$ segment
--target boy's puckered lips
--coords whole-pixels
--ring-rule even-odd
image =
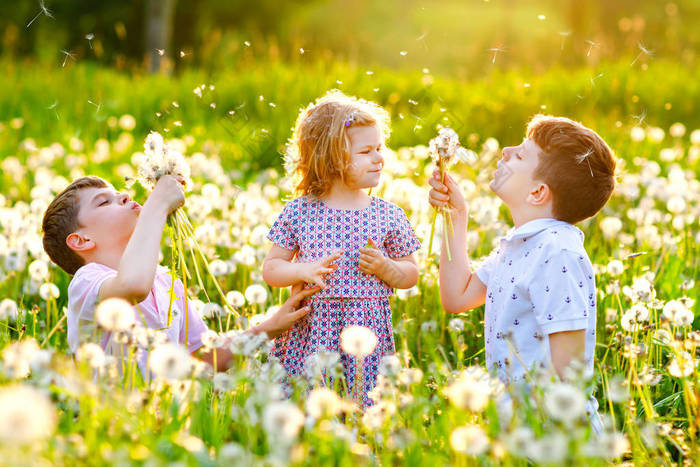
[[[141,207],[138,202],[132,201],[130,208],[133,210],[141,210]]]

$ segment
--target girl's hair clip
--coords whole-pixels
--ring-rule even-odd
[[[354,120],[354,113],[355,112],[351,113],[345,121],[344,124],[345,127],[349,127]]]

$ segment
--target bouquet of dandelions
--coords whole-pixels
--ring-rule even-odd
[[[170,302],[168,311],[167,326],[171,325],[173,304],[176,298],[174,288],[175,280],[179,271],[183,282],[185,293],[183,299],[187,310],[187,283],[192,277],[188,269],[186,259],[189,253],[191,258],[198,285],[205,294],[206,298],[210,301],[203,282],[198,259],[203,263],[204,270],[211,278],[226,308],[237,318],[238,313],[228,302],[215,277],[211,272],[208,262],[202,250],[194,233],[194,229],[188,217],[183,208],[178,208],[168,216],[167,222],[171,243],[171,264],[170,271],[171,277]],[[192,182],[190,178],[190,167],[182,154],[165,143],[161,135],[156,132],[151,132],[146,138],[144,146],[144,156],[137,168],[137,176],[134,180],[127,178],[127,187],[131,186],[138,181],[147,191],[152,191],[160,178],[165,175],[181,176],[184,180],[186,189],[192,186]],[[188,342],[188,313],[185,317],[186,322],[185,341]]]
[[[439,129],[438,135],[429,142],[429,150],[431,159],[439,168],[443,185],[445,182],[445,176],[448,167],[452,165],[458,160],[468,163],[473,163],[476,159],[475,153],[461,146],[456,132],[448,127],[443,127]],[[447,208],[435,209],[432,221],[428,252],[431,254],[434,234],[438,212],[442,214],[443,223],[443,235],[447,243],[449,233],[453,235],[454,231],[450,214]],[[451,261],[451,254],[448,242],[446,248],[448,260]]]

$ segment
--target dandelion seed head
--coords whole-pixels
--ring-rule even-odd
[[[341,347],[344,352],[359,358],[363,358],[371,354],[375,349],[378,342],[378,339],[375,333],[367,327],[355,325],[352,325],[345,328],[340,335]]]
[[[42,392],[30,386],[24,385],[11,385],[0,388],[0,411],[3,415],[4,423],[0,425],[0,443],[7,445],[23,445],[49,438],[54,432],[57,418],[55,408],[47,396]]]

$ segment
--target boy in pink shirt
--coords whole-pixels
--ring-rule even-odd
[[[162,233],[169,214],[184,204],[183,180],[166,174],[161,178],[143,206],[130,199],[128,195],[116,191],[99,177],[83,177],[76,180],[54,199],[45,212],[42,225],[44,249],[55,264],[74,276],[68,288],[67,334],[69,346],[74,353],[87,337],[93,336],[95,307],[100,301],[114,297],[121,298],[133,304],[136,326],[144,322],[148,328],[161,330],[171,341],[185,345],[188,351],[208,363],[217,362],[217,370],[227,369],[233,358],[229,350],[220,348],[212,351],[196,351],[202,346],[201,337],[207,328],[200,315],[191,307],[185,311],[183,284],[179,279],[175,281],[176,299],[173,304],[173,317],[171,325],[167,326],[171,280],[168,269],[158,265]],[[306,289],[292,296],[272,318],[250,329],[254,333],[264,332],[270,337],[276,337],[309,311],[308,307],[298,308],[302,300],[319,289]],[[111,335],[104,332],[100,343],[109,353]],[[146,352],[140,352],[139,367],[145,372]],[[188,342],[185,342],[185,325],[187,319]]]

